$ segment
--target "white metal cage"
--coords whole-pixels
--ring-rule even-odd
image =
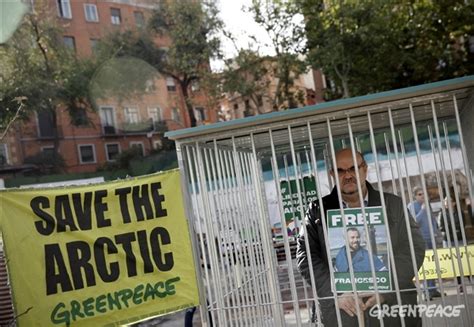
[[[429,197],[425,201],[430,217],[435,215],[439,222],[456,230],[456,217],[465,217],[459,220],[461,235],[446,233],[441,243],[435,230],[430,226],[430,238],[436,248],[451,248],[449,265],[458,271],[460,278],[442,278],[441,272],[446,262],[441,262],[436,251],[432,254],[437,275],[434,280],[441,296],[433,299],[425,294],[423,283],[418,277],[416,264],[413,259],[414,288],[418,296],[418,304],[463,305],[460,317],[423,317],[423,325],[431,326],[456,325],[473,326],[474,288],[471,269],[474,253],[467,246],[474,242],[472,220],[473,184],[472,174],[474,146],[474,76],[452,80],[355,98],[324,103],[319,105],[171,132],[166,135],[176,141],[178,154],[200,285],[201,315],[204,323],[220,326],[306,326],[322,322],[316,309],[316,322],[311,322],[311,308],[321,301],[312,272],[309,283],[298,272],[295,260],[295,240],[299,232],[305,232],[301,219],[310,201],[320,200],[338,183],[328,174],[334,165],[334,154],[338,149],[349,148],[362,153],[369,167],[367,180],[379,191],[390,192],[400,196],[405,207],[413,200],[412,189],[417,184]],[[364,325],[363,314],[358,310],[359,325]],[[394,290],[400,300],[400,289],[395,281]],[[306,177],[313,182],[315,187],[303,182]],[[412,219],[407,209],[402,219]],[[376,297],[380,305],[379,292],[374,284]],[[337,320],[341,324],[340,310],[336,310]],[[413,257],[413,243],[409,234],[411,253]],[[467,263],[462,263],[462,252],[466,255]]]

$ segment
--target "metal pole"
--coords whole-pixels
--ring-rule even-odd
[[[359,201],[361,206],[362,216],[366,218],[366,214],[364,200],[362,193],[362,186],[360,182],[360,178],[359,169],[357,168],[357,164],[356,151],[360,151],[355,149],[354,139],[353,135],[352,128],[349,115],[347,118],[347,123],[350,141],[351,150],[353,163],[355,169],[356,175],[357,185],[359,197]],[[373,256],[372,242],[367,242],[369,254],[369,262],[371,270],[372,280],[375,292],[376,300],[377,304],[380,308],[381,303],[380,294],[378,288],[377,278],[376,278],[374,261]],[[369,232],[367,222],[364,218],[364,230],[367,236]],[[387,217],[385,216],[386,227],[388,225]],[[384,326],[383,320],[381,320],[381,325]]]
[[[275,326],[281,327],[284,320],[281,319],[284,315],[279,304],[281,301],[278,283],[278,277],[275,259],[275,252],[273,247],[273,243],[271,239],[271,232],[268,227],[269,215],[263,198],[264,196],[264,187],[262,178],[258,179],[258,172],[260,172],[259,166],[257,160],[257,154],[253,132],[251,133],[251,137],[253,160],[253,167],[255,179],[255,183],[257,190],[257,199],[261,217],[260,222],[261,226],[265,257],[266,258],[265,263],[269,266],[267,279],[269,279],[271,300],[270,299],[274,314],[273,314]]]
[[[346,230],[346,222],[343,203],[342,202],[342,197],[339,182],[339,177],[337,168],[337,164],[335,156],[335,151],[332,133],[331,126],[329,118],[327,118],[327,123],[329,139],[331,153],[332,159],[332,164],[333,170],[335,177],[336,186],[338,197],[340,212],[343,218],[342,221],[344,230]],[[348,260],[349,264],[349,272],[351,280],[353,297],[356,303],[358,304],[359,298],[358,300],[357,290],[355,282],[355,277],[353,269],[353,265],[348,242],[347,238],[344,238],[345,245],[346,251],[346,256]],[[364,321],[363,319],[364,315],[361,313],[359,305],[356,304],[356,309],[358,321],[359,325],[363,325]],[[328,247],[328,243],[328,239],[326,239],[326,247]],[[330,258],[328,256],[328,261]]]
[[[208,323],[208,311],[206,301],[206,288],[203,282],[204,277],[200,268],[199,250],[198,245],[199,242],[196,237],[197,234],[192,221],[196,221],[192,208],[192,206],[185,206],[186,217],[188,217],[187,222],[189,230],[192,247],[193,256],[199,294],[199,298],[200,304],[199,308],[202,319],[206,326]],[[181,143],[177,142],[176,147],[177,156],[181,174],[181,186],[183,197],[185,203],[192,203],[189,192],[188,186],[188,181],[192,181],[190,174],[192,167],[186,164],[186,160],[188,156],[186,147],[181,147]]]
[[[288,236],[286,230],[286,220],[284,214],[283,204],[280,195],[278,198],[279,206],[281,214],[281,220],[283,235],[286,260],[289,268],[288,272],[290,280],[290,288],[292,299],[293,308],[296,316],[297,322],[298,327],[301,325],[301,318],[296,290],[295,280],[294,275],[293,269],[290,269],[292,263],[291,252],[290,252]],[[281,194],[280,177],[278,165],[276,157],[276,153],[274,144],[272,130],[269,130],[270,139],[272,155],[272,163],[274,174],[274,179],[276,186],[278,196],[279,195]]]

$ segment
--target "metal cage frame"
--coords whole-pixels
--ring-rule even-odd
[[[311,326],[311,306],[316,303],[316,323],[320,324],[318,292],[312,270],[309,282],[303,279],[297,270],[294,255],[294,234],[287,232],[288,219],[294,231],[306,233],[305,225],[300,222],[309,200],[320,199],[339,182],[330,178],[331,167],[335,167],[334,154],[337,149],[350,148],[356,163],[356,151],[364,152],[370,173],[367,178],[379,192],[388,191],[401,197],[406,208],[412,200],[411,188],[416,184],[421,186],[425,194],[434,193],[439,200],[439,217],[446,226],[456,227],[454,218],[472,214],[473,191],[474,135],[474,75],[461,78],[343,100],[188,129],[168,132],[166,136],[176,141],[179,165],[182,175],[182,186],[187,205],[186,211],[189,221],[200,291],[202,321],[209,326],[210,319],[217,326]],[[423,284],[418,277],[410,232],[408,231],[418,304],[464,305],[464,309],[456,321],[466,326],[474,324],[474,287],[469,254],[467,267],[461,263],[461,250],[468,252],[468,243],[473,242],[471,219],[460,219],[462,237],[446,235],[445,246],[451,248],[451,267],[460,271],[460,286],[438,274],[436,281],[441,294],[440,300],[425,296]],[[296,182],[306,176],[313,176],[318,194],[311,199],[305,195],[304,184]],[[426,326],[448,325],[448,318],[422,317]],[[291,201],[282,198],[282,181],[287,180]],[[272,223],[281,225],[281,240],[276,242]],[[430,223],[429,231],[432,244],[436,243],[436,232]],[[394,288],[400,305],[400,292],[396,276]],[[435,267],[440,272],[438,253],[434,251]],[[379,288],[374,284],[377,303],[381,305]],[[363,314],[358,310],[359,323],[363,325]],[[428,210],[428,219],[434,219],[432,211]],[[340,310],[336,310],[339,324],[341,324]],[[403,219],[411,219],[407,209]],[[374,278],[374,262],[371,258],[372,273]],[[350,265],[350,275],[354,280],[354,272]],[[425,207],[431,206],[426,197]],[[392,252],[389,238],[388,252]]]

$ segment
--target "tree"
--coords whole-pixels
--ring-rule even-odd
[[[54,22],[47,19],[38,12],[26,14],[20,26],[11,39],[0,48],[0,62],[2,62],[2,69],[0,73],[0,125],[5,126],[15,117],[25,120],[29,118],[34,111],[47,114],[52,122],[55,149],[58,149],[57,110],[60,106],[66,106],[71,116],[71,124],[81,124],[85,122],[77,118],[81,112],[90,108],[87,87],[95,69],[94,62],[87,60],[78,60],[72,51],[64,46],[60,30]],[[22,110],[18,112],[18,101],[21,101]]]
[[[273,73],[278,82],[275,95],[273,102],[275,110],[298,107],[298,95],[293,88],[295,79],[307,70],[304,60],[299,58],[304,48],[304,27],[298,14],[297,9],[293,1],[281,0],[253,0],[252,5],[248,8],[249,12],[253,14],[254,20],[265,29],[269,36],[271,41],[271,46],[275,53],[273,68]]]
[[[468,39],[474,32],[474,24],[472,18],[474,14],[473,4],[461,0],[449,1],[405,1],[394,4],[390,2],[370,0],[342,2],[338,1],[298,0],[299,11],[305,16],[308,60],[313,67],[322,69],[324,73],[337,86],[333,94],[329,94],[329,98],[342,96],[346,97],[405,87],[460,76],[474,72],[473,53],[469,53]]]
[[[262,109],[263,98],[268,97],[268,90],[271,80],[271,66],[272,60],[268,57],[261,57],[256,51],[240,49],[238,54],[235,58],[225,61],[226,67],[222,74],[222,91],[227,92],[231,94],[235,93],[239,94],[242,98],[249,99],[252,103],[255,109],[259,114],[264,113]]]
[[[179,86],[186,104],[191,126],[197,126],[190,91],[192,83],[198,83],[208,75],[209,67],[209,59],[220,56],[220,40],[215,33],[222,27],[222,23],[218,16],[218,12],[213,2],[184,0],[181,1],[166,1],[155,11],[149,24],[150,28],[157,33],[170,39],[170,44],[165,54],[156,67],[164,75],[172,77]]]

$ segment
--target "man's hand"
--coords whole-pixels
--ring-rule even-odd
[[[356,296],[357,302],[356,304],[356,302],[354,298],[354,294],[348,293],[337,298],[339,309],[345,311],[349,316],[353,317],[357,314],[357,310],[356,305],[358,305],[361,311],[365,310],[363,309],[364,305],[362,301],[359,297]]]
[[[363,309],[365,312],[365,310],[370,308],[376,304],[377,304],[376,295],[374,294],[372,295],[367,297],[363,297],[366,299],[363,305]],[[380,299],[380,303],[383,303],[385,299],[384,299],[383,295],[379,294]]]

